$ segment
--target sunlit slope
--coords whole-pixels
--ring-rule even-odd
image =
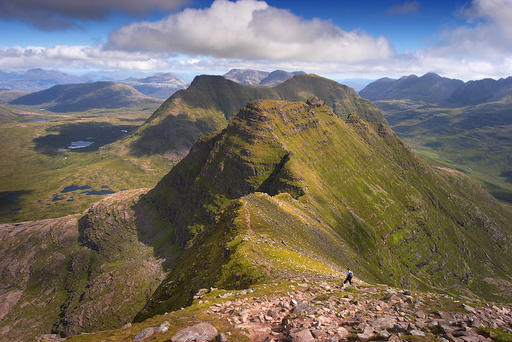
[[[364,280],[383,282],[400,286],[475,293],[488,298],[500,299],[505,295],[496,284],[503,279],[507,282],[512,269],[510,244],[512,215],[478,185],[457,171],[430,167],[408,148],[388,127],[378,123],[368,123],[353,115],[345,122],[319,100],[313,99],[307,102],[255,101],[244,107],[223,132],[202,139],[195,144],[191,151],[142,201],[153,206],[173,231],[175,242],[187,248],[168,278],[161,285],[138,319],[185,305],[196,289],[203,287],[241,287],[270,278],[291,277],[301,272],[334,273],[343,266],[351,265]]]

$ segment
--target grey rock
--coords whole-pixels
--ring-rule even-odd
[[[147,328],[146,328],[141,331],[134,337],[133,341],[135,342],[142,341],[152,336],[155,332],[155,328],[151,327]]]
[[[59,335],[55,334],[44,334],[36,337],[36,342],[58,342],[66,340],[64,339],[66,338],[61,338]]]
[[[132,326],[133,325],[129,322],[127,323],[120,328],[121,330],[125,330],[131,328]]]
[[[383,330],[392,329],[394,326],[396,322],[394,318],[390,316],[385,316],[381,318],[375,319],[371,324],[371,325],[378,330]]]
[[[467,311],[472,313],[475,314],[476,312],[474,308],[468,305],[464,304],[462,304],[462,308]]]
[[[410,333],[410,335],[420,337],[424,337],[426,336],[424,332],[419,330],[411,330]]]
[[[185,328],[177,332],[175,335],[171,337],[171,342],[181,342],[204,341],[210,341],[214,339],[218,335],[218,331],[214,326],[209,323],[201,323]]]
[[[170,323],[167,321],[165,321],[161,323],[156,330],[157,333],[163,333],[167,332],[170,326]]]
[[[314,339],[309,329],[305,329],[298,332],[292,333],[291,332],[290,337],[292,342],[314,342]]]
[[[314,310],[314,308],[306,301],[301,301],[296,305],[292,311],[293,314],[297,314],[308,313]]]

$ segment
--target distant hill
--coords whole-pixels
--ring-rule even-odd
[[[137,79],[133,79],[126,81],[121,82],[128,85],[129,85],[136,89],[143,94],[155,98],[166,99],[177,91],[186,88],[187,84],[182,80],[173,74],[171,73],[159,73],[145,78]]]
[[[18,114],[11,109],[3,105],[0,105],[0,120],[13,120],[19,118]]]
[[[420,77],[415,75],[405,76],[399,79],[382,78],[369,84],[358,93],[362,96],[373,101],[386,100],[402,100],[404,99],[446,106],[456,107],[482,104],[489,102],[499,101],[512,96],[512,77],[496,80],[490,78],[486,79],[464,82],[460,80],[442,77],[434,73],[428,73]]]
[[[21,96],[29,94],[30,93],[26,91],[14,90],[0,89],[0,103],[6,103],[10,102],[15,99],[21,97]]]
[[[448,100],[449,103],[459,106],[474,105],[490,102],[499,101],[512,96],[512,77],[508,77],[508,78],[496,80],[492,79],[486,79],[470,81],[467,82],[453,92]]]
[[[291,78],[296,75],[303,75],[306,73],[302,71],[288,72],[281,70],[276,70],[272,72],[268,75],[268,76],[261,80],[260,85],[273,86],[275,86]]]
[[[313,95],[317,96],[333,109],[336,114],[345,119],[351,114],[356,114],[365,120],[373,122],[386,122],[379,110],[369,101],[358,96],[354,90],[331,80],[314,75],[297,75],[275,87],[257,87],[242,85],[219,76],[211,76],[203,75],[195,78],[188,89],[179,91],[161,105],[143,126],[129,136],[125,142],[130,144],[132,152],[139,155],[164,153],[174,155],[182,155],[188,151],[197,138],[226,127],[229,120],[235,116],[239,109],[249,101],[257,99],[269,99],[302,100]]]
[[[388,78],[383,78],[371,83],[358,93],[362,96],[373,101],[382,100],[409,99],[416,101],[423,101],[429,103],[446,103],[455,90],[463,86],[464,82],[460,80],[445,78],[433,73],[428,73],[420,77],[413,75],[405,76],[397,80]]]
[[[23,73],[14,73],[0,72],[0,89],[10,89],[28,91],[36,91],[46,89],[55,85],[64,84],[82,83],[90,81],[87,77],[81,76],[77,76],[69,74],[56,70],[31,69]]]
[[[116,108],[158,102],[157,100],[144,95],[132,87],[124,84],[109,82],[96,82],[90,83],[59,85],[53,87],[49,89],[29,94],[16,99],[10,102],[10,104],[19,105],[37,105],[48,110],[56,112],[69,112],[84,111],[95,108]]]
[[[275,86],[291,78],[296,75],[305,74],[305,72],[301,71],[289,72],[281,70],[276,70],[272,72],[267,72],[248,69],[232,69],[224,75],[225,78],[244,85],[256,85]]]
[[[259,85],[262,80],[267,77],[270,73],[268,72],[249,69],[231,69],[228,73],[224,74],[224,78],[225,78],[243,85]]]

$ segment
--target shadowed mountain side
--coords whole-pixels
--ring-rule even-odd
[[[144,307],[147,299],[164,278],[166,267],[170,266],[178,253],[178,249],[172,242],[172,233],[148,210],[137,203],[139,196],[148,190],[132,190],[114,194],[95,204],[81,217],[77,215],[40,221],[0,225],[0,272],[2,276],[0,283],[0,297],[2,301],[0,313],[0,341],[27,341],[42,333],[56,332],[65,336],[118,327],[132,320],[136,313]]]
[[[48,89],[22,96],[10,102],[11,104],[20,105],[38,105],[53,112],[71,112],[84,111],[95,108],[115,108],[159,102],[158,100],[146,96],[130,86],[123,84],[111,82],[96,82],[92,83],[70,84],[54,86]]]
[[[404,287],[450,291],[506,301],[507,294],[494,285],[501,279],[506,283],[512,270],[511,227],[512,213],[466,176],[453,170],[432,168],[406,147],[388,127],[379,123],[368,123],[352,115],[345,122],[317,99],[307,103],[260,100],[246,105],[222,132],[200,139],[185,158],[141,200],[155,210],[173,232],[175,242],[186,248],[167,278],[159,287],[137,320],[187,305],[200,287],[242,288],[267,279],[288,279],[304,273],[331,274],[347,265],[355,268],[362,279],[371,282],[382,282]]]
[[[371,83],[360,91],[360,95],[373,101],[381,100],[402,99],[410,99],[416,101],[423,101],[429,103],[446,103],[455,91],[464,85],[464,81],[442,77],[434,73],[428,73],[420,77],[414,75],[404,76],[397,80],[388,78],[382,78]]]
[[[124,144],[129,145],[132,153],[136,155],[161,154],[166,153],[183,156],[198,138],[211,132],[225,127],[230,119],[234,117],[241,107],[251,100],[260,99],[304,100],[313,95],[317,96],[334,109],[335,113],[345,119],[351,114],[357,114],[363,119],[374,122],[386,122],[379,110],[370,102],[360,97],[350,88],[333,81],[314,75],[298,75],[273,88],[244,86],[219,76],[197,76],[188,89],[179,91],[162,104],[141,128],[125,139]]]

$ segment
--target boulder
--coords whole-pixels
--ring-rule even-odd
[[[297,314],[298,315],[304,313],[308,313],[314,310],[314,308],[306,301],[302,301],[298,303],[297,304],[292,311],[293,314]]]
[[[194,342],[205,341],[211,341],[218,335],[218,331],[214,326],[209,323],[200,323],[195,325],[185,328],[179,331],[173,336],[171,338],[171,342],[189,342],[196,341]]]
[[[37,341],[35,342],[58,342],[66,340],[64,339],[66,338],[61,338],[59,335],[55,334],[42,334],[44,335],[37,336],[35,340]]]
[[[385,330],[392,329],[396,323],[394,318],[390,316],[384,316],[384,317],[374,320],[371,324],[375,329],[380,330]]]
[[[420,337],[424,337],[426,336],[424,332],[420,330],[412,330],[408,333],[412,336]]]
[[[156,328],[156,332],[159,333],[163,333],[167,332],[170,326],[170,323],[168,321],[164,321]]]
[[[290,336],[292,342],[314,342],[314,339],[309,329],[305,329],[294,333],[291,333]]]
[[[151,327],[147,328],[146,328],[141,331],[134,337],[133,342],[137,342],[142,341],[152,336],[155,332],[155,328]]]

